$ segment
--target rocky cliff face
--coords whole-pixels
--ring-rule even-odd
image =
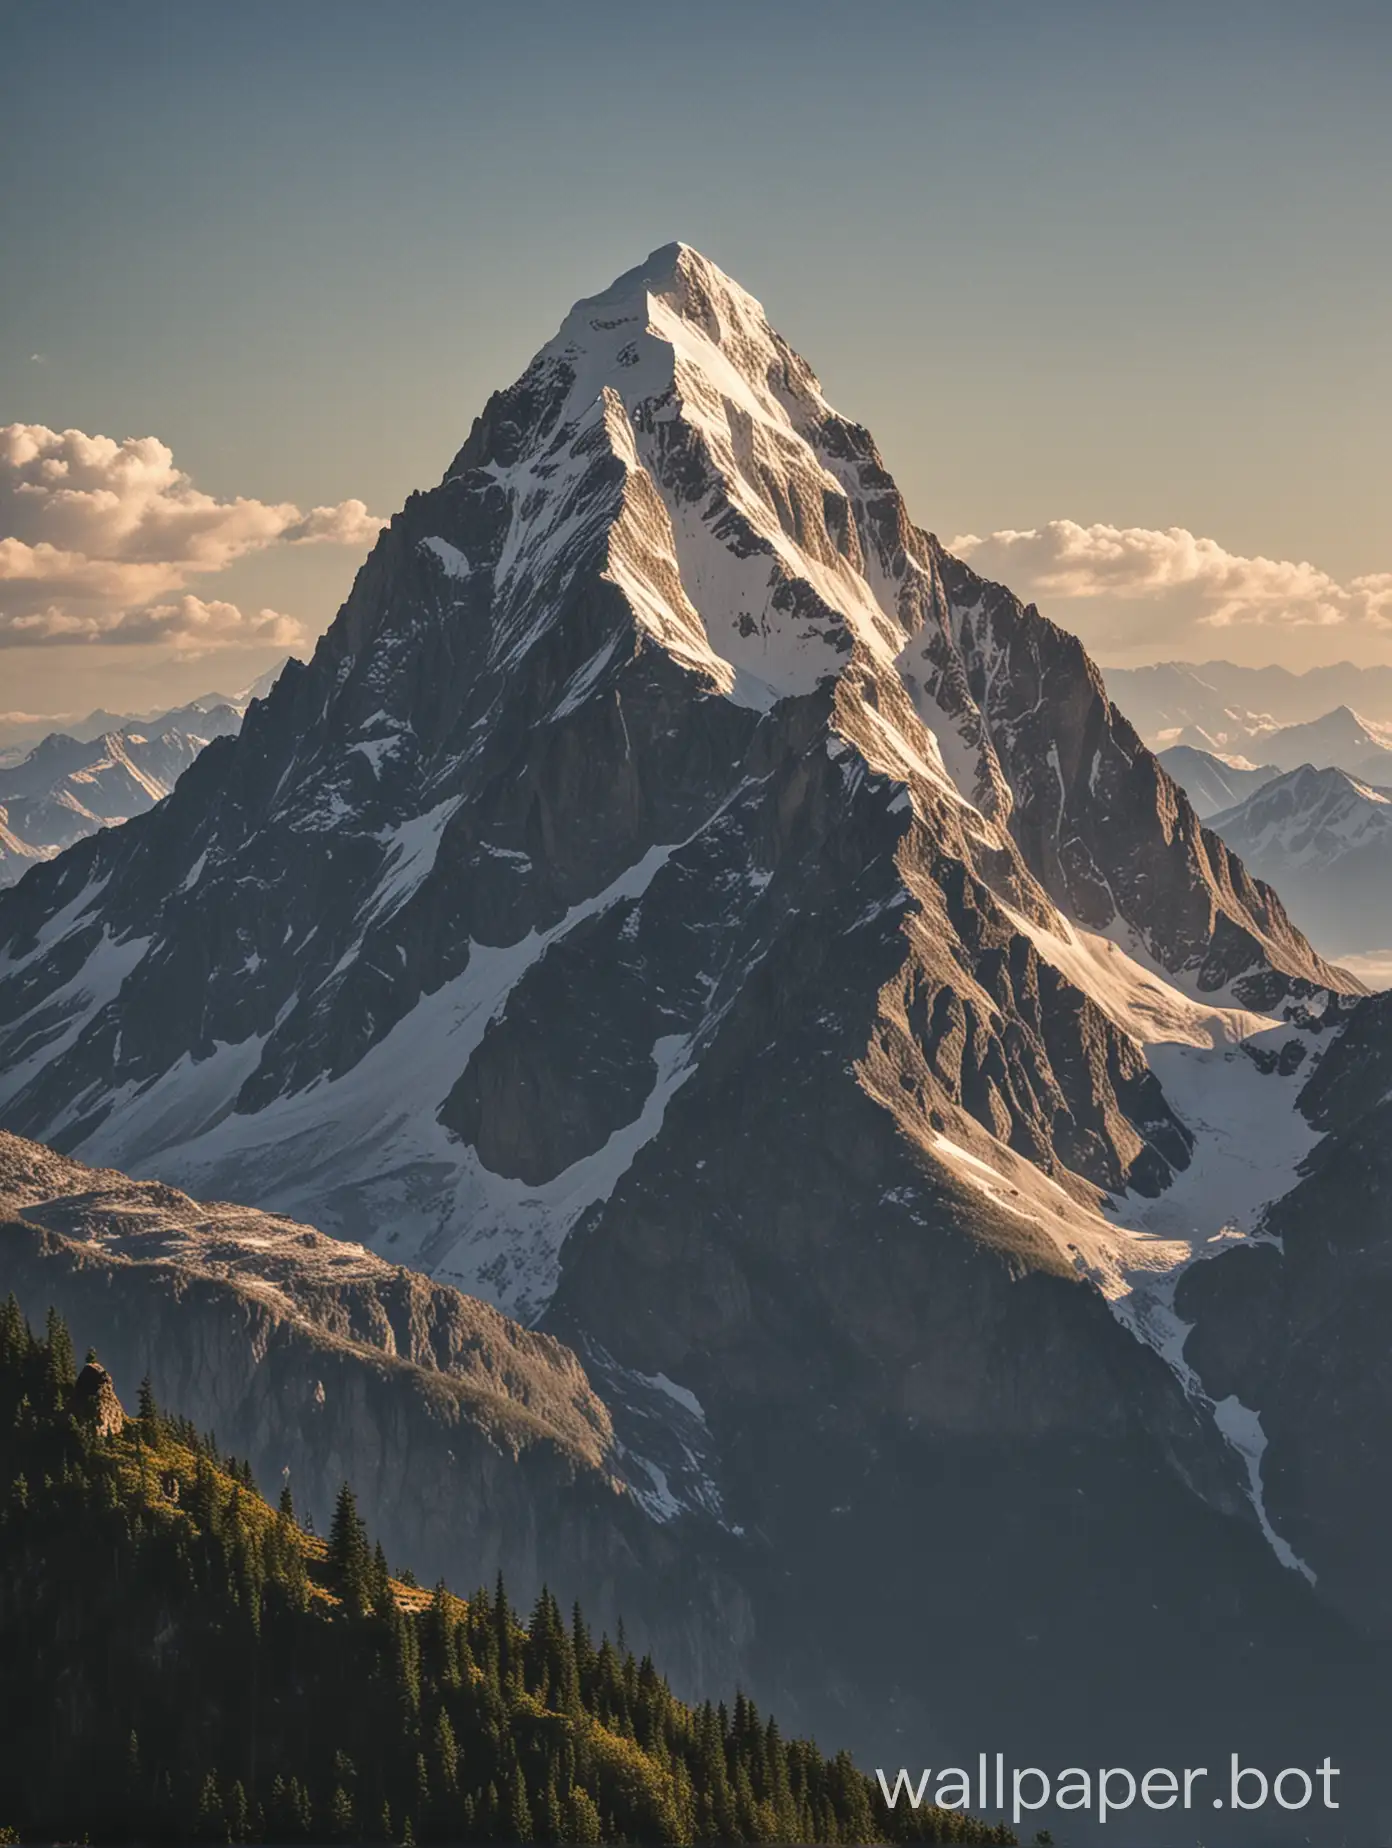
[[[1236,1724],[1268,1752],[1305,1703],[1363,1699],[1371,1670],[1311,1587],[1204,1380],[1181,1360],[1174,1280],[1210,1237],[1247,1233],[1301,1148],[1293,1097],[1357,985],[1323,963],[1137,740],[1080,646],[915,527],[866,430],[840,417],[753,300],[695,252],[674,245],[575,310],[519,382],[492,399],[442,482],[395,517],[308,666],[290,665],[235,738],[213,743],[157,811],[76,847],[0,900],[0,1112],[10,1128],[130,1171],[304,1218],[559,1335],[581,1357],[677,1558],[735,1558],[754,1684],[796,1720],[880,1753],[902,1732],[975,1752],[982,1738],[1127,1758],[1139,1730],[1179,1751]],[[952,1709],[924,1706],[923,1651],[951,1664]],[[1297,1694],[1274,1701],[1291,1638],[1311,1664]]]

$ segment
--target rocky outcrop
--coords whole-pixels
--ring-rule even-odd
[[[72,1395],[72,1413],[98,1438],[107,1438],[119,1435],[125,1426],[125,1413],[106,1368],[89,1359],[77,1376]]]

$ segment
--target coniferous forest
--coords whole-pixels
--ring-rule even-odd
[[[137,1414],[127,1416],[100,1366],[77,1368],[67,1327],[55,1313],[36,1336],[11,1298],[0,1312],[0,1839],[112,1842],[1014,1842],[1014,1834],[959,1813],[885,1806],[877,1785],[849,1760],[788,1738],[746,1698],[694,1708],[675,1699],[655,1664],[590,1633],[581,1610],[566,1614],[546,1591],[524,1620],[499,1585],[464,1598],[393,1576],[344,1486],[326,1538],[300,1525],[288,1490],[274,1510],[258,1494],[249,1469],[142,1392]]]

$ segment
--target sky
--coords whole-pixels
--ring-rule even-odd
[[[1331,660],[1392,661],[1391,418],[1392,6],[1273,0],[1048,0],[746,0],[677,8],[619,0],[394,0],[186,6],[139,0],[0,0],[0,102],[7,128],[0,183],[0,711],[144,710],[215,687],[233,692],[289,648],[302,654],[332,618],[381,520],[442,473],[490,391],[515,379],[571,306],[674,237],[697,245],[757,296],[842,410],[871,428],[918,521],[1082,636],[1104,664],[1217,657],[1298,668]]]

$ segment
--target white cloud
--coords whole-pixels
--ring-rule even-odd
[[[386,522],[371,514],[360,499],[351,499],[336,505],[316,507],[298,520],[281,535],[286,542],[297,545],[328,543],[351,545],[370,545]]]
[[[1392,571],[1358,577],[1351,582],[1350,589],[1363,599],[1367,619],[1380,629],[1392,628]]]
[[[1090,631],[1095,645],[1137,645],[1158,639],[1177,639],[1185,629],[1213,630],[1252,624],[1287,630],[1359,624],[1392,627],[1392,573],[1354,579],[1345,584],[1313,564],[1230,553],[1216,541],[1176,527],[1161,530],[1057,520],[1028,531],[999,530],[986,536],[961,535],[948,547],[984,575],[1006,582],[1019,594],[1049,607],[1058,601],[1098,606],[1089,622],[1085,609],[1068,613]]]
[[[0,612],[0,645],[56,645],[87,642],[168,644],[180,655],[191,657],[228,647],[267,646],[294,648],[306,640],[306,631],[297,619],[265,607],[254,615],[225,600],[205,600],[187,592],[173,601],[114,611],[77,610],[57,604],[16,617]]]
[[[223,501],[196,488],[165,444],[152,437],[122,440],[14,423],[0,428],[0,645],[93,640],[172,643],[185,650],[258,643],[288,645],[303,638],[298,622],[271,610],[246,615],[229,602],[205,601],[187,590],[191,578],[221,571],[245,554],[276,545],[338,544],[367,547],[383,525],[359,499],[303,511],[292,503],[269,503],[243,497]]]

